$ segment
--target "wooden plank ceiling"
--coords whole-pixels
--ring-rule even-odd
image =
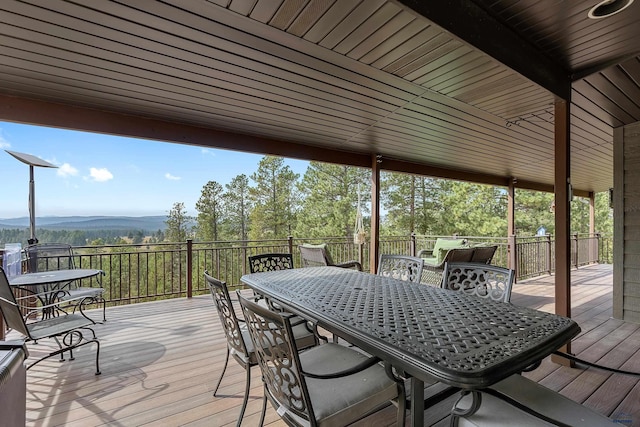
[[[575,190],[603,191],[613,186],[613,128],[640,120],[639,2],[611,18],[592,20],[586,17],[591,1],[487,0],[441,2],[373,0],[167,0],[127,1],[3,0],[0,5],[0,119],[136,136],[318,160],[330,159],[361,165],[370,164],[372,155],[382,155],[382,168],[505,184],[515,177],[521,187],[552,189],[554,181],[553,97],[571,94],[571,177]]]

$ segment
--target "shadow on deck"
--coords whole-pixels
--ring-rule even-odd
[[[27,426],[139,426],[143,425],[182,426],[234,426],[241,405],[244,387],[244,370],[231,360],[217,397],[212,397],[212,390],[223,364],[226,342],[209,295],[189,298],[108,308],[106,323],[95,328],[102,343],[101,365],[102,375],[94,376],[93,348],[86,347],[77,351],[76,360],[61,363],[56,360],[45,361],[29,371],[27,390]],[[596,265],[572,271],[572,314],[583,330],[572,344],[572,351],[579,357],[590,361],[640,372],[640,326],[612,319],[612,267]],[[640,425],[640,387],[637,379],[590,369],[562,367],[546,359],[538,369],[526,375],[546,386],[627,425]],[[554,310],[554,287],[552,275],[516,283],[511,302],[550,312]],[[243,426],[257,426],[262,402],[262,389],[258,369],[254,368],[252,386]],[[446,426],[452,401],[447,401],[425,410],[425,425]],[[392,426],[395,420],[395,407],[388,407],[359,422],[358,426]],[[265,425],[273,427],[286,426],[269,407]],[[30,346],[32,356],[47,348],[48,342]]]

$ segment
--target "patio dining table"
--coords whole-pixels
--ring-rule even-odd
[[[526,368],[550,354],[578,334],[581,328],[569,318],[507,303],[489,301],[434,287],[337,267],[315,267],[249,274],[242,277],[241,281],[257,292],[276,301],[293,312],[317,321],[320,326],[385,361],[411,377],[411,417],[413,426],[422,426],[424,414],[424,382],[440,381],[446,384],[468,390],[480,390]]]
[[[37,297],[40,302],[43,306],[43,318],[54,317],[58,308],[56,302],[65,294],[65,290],[73,281],[91,278],[103,274],[103,270],[93,269],[65,269],[61,270],[57,270],[20,274],[9,279],[10,286],[17,289],[21,289]]]

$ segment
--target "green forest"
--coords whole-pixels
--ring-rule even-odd
[[[37,230],[39,242],[65,242],[74,245],[95,245],[152,242],[181,242],[190,238],[196,241],[222,241],[276,239],[291,236],[310,238],[353,236],[359,198],[365,229],[369,226],[371,171],[367,169],[312,161],[302,176],[293,172],[282,157],[264,156],[251,175],[239,174],[225,185],[211,179],[204,184],[195,207],[196,217],[189,216],[184,202],[177,200],[167,212],[166,229],[149,235],[141,230]],[[406,174],[383,172],[381,176],[382,235],[396,236],[414,233],[426,235],[507,236],[507,203],[506,188]],[[549,234],[554,234],[554,213],[550,210],[554,194],[516,189],[516,231],[518,236],[533,236],[542,228]],[[575,197],[571,203],[571,233],[589,233],[589,203],[587,199]],[[613,229],[612,211],[609,206],[608,193],[598,193],[596,197],[596,233],[611,234]],[[28,229],[0,230],[0,242],[27,242]]]
[[[187,217],[184,203],[176,201],[168,215],[166,237],[170,241],[183,241],[189,236],[201,241],[285,238],[290,235],[300,237],[341,237],[352,238],[360,193],[362,215],[367,229],[370,202],[371,174],[369,169],[316,162],[311,162],[303,176],[293,173],[281,157],[264,156],[260,161],[255,172],[249,176],[240,174],[224,187],[216,181],[207,182],[195,207],[198,214],[195,218]],[[430,235],[507,236],[507,197],[505,188],[398,173],[383,173],[381,177],[382,235],[408,235],[412,233]],[[533,236],[542,227],[550,234],[554,234],[554,214],[551,208],[554,194],[521,190],[516,190],[516,231],[519,236]],[[589,200],[575,197],[571,203],[572,233],[589,233]],[[611,234],[613,228],[612,211],[609,206],[608,193],[596,194],[596,233]],[[194,219],[195,227],[188,226]]]

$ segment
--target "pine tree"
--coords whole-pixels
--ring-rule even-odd
[[[254,206],[250,216],[252,225],[250,233],[250,238],[255,240],[264,239],[285,238],[292,233],[295,226],[296,214],[298,206],[298,196],[296,192],[296,185],[299,175],[293,172],[290,167],[284,164],[284,159],[272,156],[264,156],[260,162],[257,170],[250,178],[256,183],[255,187],[251,187],[249,191],[251,201]]]
[[[226,192],[224,195],[224,203],[226,223],[228,229],[230,233],[230,239],[241,240],[247,240],[249,227],[249,213],[251,208],[251,204],[249,200],[249,181],[246,175],[242,174],[233,178],[231,182],[225,186]]]
[[[370,171],[366,169],[340,165],[317,162],[311,162],[299,186],[303,199],[296,230],[297,235],[312,237],[339,237],[344,236],[349,239],[353,238],[358,197],[358,190],[360,187],[362,198],[362,208],[363,214],[367,212],[367,203],[370,193]]]
[[[223,218],[223,188],[217,181],[209,181],[203,188],[200,197],[195,206],[198,213],[196,220],[197,222],[198,237],[203,240],[208,241],[216,241],[220,239],[220,229]]]
[[[191,231],[190,223],[192,219],[187,213],[183,202],[176,202],[169,212],[165,223],[167,226],[165,233],[165,240],[171,242],[182,242],[186,241]]]

